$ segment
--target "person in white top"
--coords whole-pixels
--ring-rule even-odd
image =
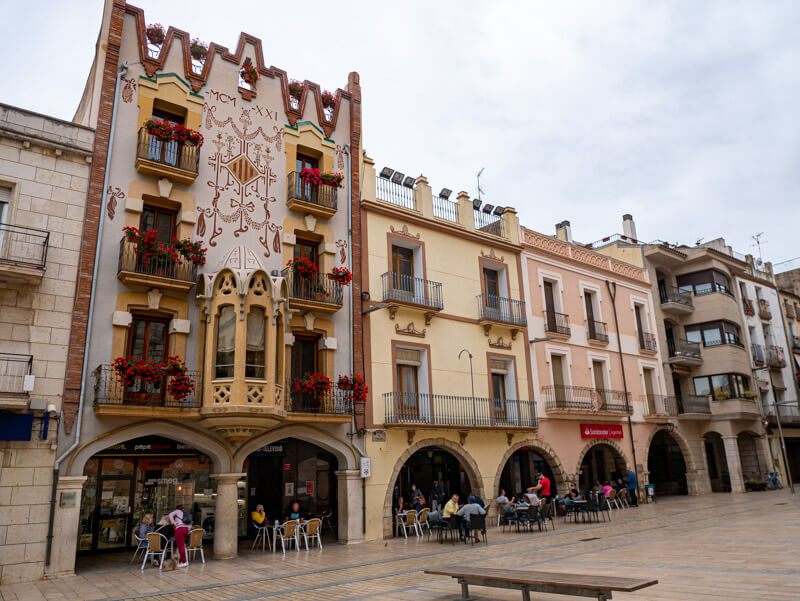
[[[192,524],[192,519],[191,515],[184,512],[182,504],[178,504],[173,512],[169,514],[169,520],[174,528],[174,536],[179,552],[180,561],[177,567],[187,567],[188,563],[185,546],[185,542]]]

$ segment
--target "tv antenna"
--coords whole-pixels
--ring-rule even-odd
[[[478,201],[482,200],[482,195],[484,191],[483,190],[480,183],[480,178],[485,168],[481,168],[476,177],[477,179],[477,191]]]
[[[763,260],[762,256],[761,247],[762,241],[759,239],[764,235],[764,231],[750,237],[755,241],[751,246],[756,246],[758,250],[758,263],[763,265]],[[762,243],[767,244],[767,240]]]

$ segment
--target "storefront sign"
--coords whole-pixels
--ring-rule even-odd
[[[283,464],[283,471],[291,471],[292,469],[292,464],[286,463],[287,464]]]
[[[197,455],[199,452],[187,444],[157,436],[148,436],[112,445],[97,454],[100,455],[172,455],[176,454],[185,455]]]
[[[281,457],[285,455],[285,448],[284,444],[270,444],[262,447],[253,453],[254,455],[265,456],[279,456]]]
[[[616,424],[580,424],[582,438],[606,438],[619,439],[623,438],[623,430],[622,425]]]
[[[314,492],[314,482],[312,481],[306,481],[305,484],[305,493],[311,496]]]

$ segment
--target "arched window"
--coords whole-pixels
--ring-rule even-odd
[[[246,355],[245,378],[265,379],[265,364],[266,320],[265,311],[263,307],[252,306],[247,316],[246,345]]]
[[[221,307],[217,320],[217,331],[215,369],[215,378],[234,378],[235,344],[236,312],[232,304]]]
[[[283,327],[281,317],[279,314],[276,320],[275,337],[275,358],[274,362],[275,366],[275,381],[277,384],[281,384],[280,379],[281,369],[283,364],[285,352],[283,338]]]

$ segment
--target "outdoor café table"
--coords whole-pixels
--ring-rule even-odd
[[[587,510],[587,506],[588,502],[584,498],[579,500],[572,500],[574,521],[577,522],[577,518],[578,514],[589,517],[589,521],[591,522],[591,516]]]

